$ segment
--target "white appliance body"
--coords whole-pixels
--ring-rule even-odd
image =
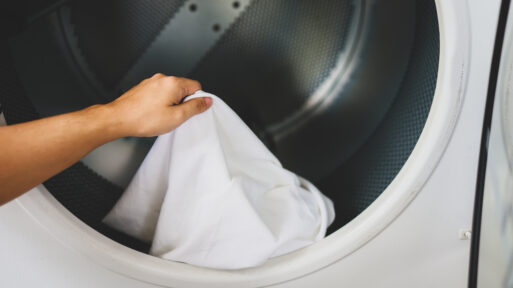
[[[481,129],[500,1],[457,0],[453,1],[437,0],[437,7],[440,29],[440,66],[434,100],[428,120],[417,146],[397,177],[374,203],[350,223],[320,242],[294,253],[273,259],[262,267],[238,271],[216,271],[163,260],[140,253],[113,242],[82,223],[57,202],[42,185],[0,208],[0,287],[264,287],[463,287],[467,285],[470,244],[467,232],[471,227]]]

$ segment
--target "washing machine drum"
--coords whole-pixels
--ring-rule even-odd
[[[1,75],[0,97],[7,123],[17,123],[111,101],[135,84],[157,72],[193,78],[201,82],[204,90],[218,95],[230,105],[276,155],[285,167],[311,180],[336,203],[337,219],[331,230],[338,229],[366,208],[392,181],[414,148],[429,113],[437,78],[439,47],[438,25],[434,1],[425,0],[359,1],[340,0],[322,1],[252,0],[236,1],[153,1],[118,0],[112,1],[71,1],[45,16],[3,45]],[[45,187],[66,207],[79,218],[106,236],[143,252],[148,246],[103,225],[101,220],[115,203],[151,145],[152,139],[121,139],[107,148],[108,154],[96,151],[82,161],[44,183]],[[115,170],[124,177],[113,177],[107,172]]]

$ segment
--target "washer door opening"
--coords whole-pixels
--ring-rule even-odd
[[[365,1],[189,1],[74,1],[47,15],[2,46],[1,56],[8,65],[3,68],[0,95],[6,119],[9,124],[75,110],[114,99],[139,81],[157,72],[194,78],[202,82],[204,90],[218,95],[230,105],[276,155],[286,168],[314,182],[336,205],[337,220],[330,228],[333,235],[322,241],[327,245],[350,224],[362,223],[361,213],[369,207],[393,182],[417,146],[434,102],[435,87],[443,93],[454,92],[445,108],[438,108],[431,135],[424,141],[432,141],[436,147],[424,150],[434,155],[428,170],[438,158],[454,123],[461,98],[468,41],[463,32],[441,51],[438,16],[434,1],[423,0]],[[80,162],[44,183],[47,191],[58,201],[48,200],[49,206],[56,207],[62,217],[71,218],[57,206],[61,205],[82,221],[62,220],[75,230],[108,246],[113,244],[104,240],[98,232],[121,244],[145,253],[150,246],[105,226],[101,221],[117,200],[151,146],[153,139],[130,138],[116,141],[99,148]],[[164,272],[151,265],[183,265],[144,255],[123,247],[122,253],[146,262],[148,268],[138,267],[137,275],[149,270]],[[454,84],[438,87],[443,55],[459,50],[462,56],[444,66],[444,77]],[[454,32],[464,19],[454,17],[452,22],[446,18],[444,23]],[[398,214],[415,193],[408,193],[394,209]],[[453,14],[455,4],[446,4],[444,13]],[[300,251],[280,259],[291,259],[308,252]],[[268,267],[276,267],[281,260],[273,259]],[[97,231],[88,230],[80,221]],[[315,251],[315,247],[308,247],[304,251]]]

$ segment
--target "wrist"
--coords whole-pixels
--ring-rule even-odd
[[[108,104],[100,104],[98,105],[94,105],[84,110],[91,122],[95,123],[95,128],[102,137],[104,142],[109,142],[121,138],[129,136],[126,131],[125,126],[121,118],[117,116],[114,109]]]

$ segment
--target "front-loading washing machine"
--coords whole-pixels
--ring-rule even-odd
[[[148,256],[148,245],[103,225],[101,220],[114,205],[155,139],[120,139],[99,148],[73,166],[0,209],[1,285],[8,287],[316,287],[465,287],[469,274],[470,242],[481,136],[490,71],[501,2],[406,0],[376,1],[197,0],[131,1],[48,1],[29,10],[28,16],[8,30],[1,44],[0,99],[5,123],[12,124],[80,109],[93,104],[109,102],[141,80],[157,72],[195,78],[202,82],[204,89],[219,95],[233,108],[287,168],[313,181],[335,204],[337,217],[326,239],[298,251],[271,259],[260,267],[232,271],[201,268]]]

